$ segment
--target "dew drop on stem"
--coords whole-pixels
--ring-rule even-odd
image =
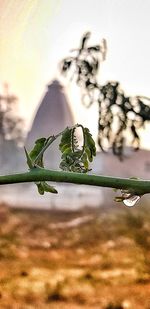
[[[136,195],[133,195],[129,197],[124,199],[123,202],[126,206],[131,207],[135,206],[136,203],[140,200],[140,196]]]

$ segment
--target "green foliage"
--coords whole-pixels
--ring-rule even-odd
[[[39,182],[34,183],[37,185],[38,191],[40,195],[44,195],[44,192],[57,193],[58,193],[56,189],[52,186],[43,181]]]
[[[42,154],[41,151],[45,145],[47,141],[47,139],[45,138],[41,138],[35,141],[35,145],[34,147],[29,154],[30,157],[32,162],[34,162],[34,165],[36,165],[43,168],[44,167],[43,162],[43,152]],[[41,152],[41,155],[38,154],[40,154]]]
[[[85,128],[81,125],[78,124],[72,127],[67,127],[66,129],[55,136],[51,136],[47,139],[43,137],[35,141],[35,144],[32,150],[28,153],[26,149],[25,150],[26,157],[28,166],[30,170],[37,170],[45,168],[44,163],[44,154],[46,150],[52,143],[54,141],[61,135],[61,140],[59,146],[59,148],[62,154],[60,168],[65,171],[77,172],[81,173],[85,173],[89,171],[89,162],[92,162],[93,158],[96,154],[96,150],[95,143],[90,132],[88,128]],[[38,189],[38,191],[42,196],[46,192],[57,193],[57,190],[52,186],[48,184],[44,181],[39,181],[35,183]],[[77,127],[81,129],[83,137],[83,143],[81,147],[80,146],[76,135],[76,131]]]
[[[84,128],[85,144],[85,151],[87,155],[89,161],[92,162],[93,160],[93,156],[96,156],[96,150],[95,143],[90,132],[88,128]]]
[[[122,202],[127,206],[132,207],[139,201],[141,196],[146,193],[149,193],[150,189],[149,182],[140,180],[134,177],[130,179],[119,179],[111,177],[106,176],[86,175],[79,175],[84,174],[91,170],[89,168],[89,163],[93,161],[93,157],[96,156],[96,150],[95,143],[90,132],[88,128],[84,127],[80,124],[74,125],[76,126],[68,127],[63,131],[54,136],[54,135],[47,138],[41,138],[36,141],[33,149],[29,153],[25,148],[26,159],[27,157],[27,163],[32,176],[29,181],[34,181],[37,187],[39,193],[42,195],[46,192],[57,193],[57,190],[52,186],[48,184],[45,180],[62,182],[79,183],[92,185],[96,185],[104,187],[109,187],[119,189],[121,190],[121,196],[116,196],[115,201]],[[55,140],[61,136],[59,148],[62,154],[61,158],[60,167],[65,173],[57,171],[49,171],[45,169],[44,158],[44,154],[48,147],[50,147]],[[82,143],[77,136],[77,130],[80,129],[82,137]],[[15,183],[17,178],[19,181],[22,176],[14,175]],[[68,172],[76,172],[75,178],[71,173],[67,173]],[[4,182],[6,178],[9,182],[9,176],[8,179],[4,176]]]
[[[93,158],[96,154],[96,150],[95,143],[90,133],[88,128],[84,128],[84,127],[80,125],[76,125],[76,126],[72,128],[68,128],[63,132],[59,148],[62,153],[60,167],[62,170],[74,172],[80,172],[85,173],[89,171],[89,162],[92,162]],[[77,127],[79,127],[82,129],[83,137],[83,144],[81,148],[79,146],[77,138],[75,132]]]
[[[118,81],[109,81],[103,85],[99,85],[97,75],[98,75],[101,62],[106,59],[107,43],[105,39],[101,41],[100,45],[88,46],[88,41],[90,37],[90,33],[88,32],[83,35],[78,49],[73,49],[72,52],[73,55],[66,58],[61,62],[61,73],[66,76],[67,74],[71,73],[71,81],[74,77],[76,83],[80,87],[82,95],[82,101],[85,106],[89,107],[93,104],[97,103],[99,108],[98,127],[98,143],[102,151],[105,151],[108,147],[112,148],[113,153],[118,156],[120,160],[123,159],[124,148],[127,144],[129,134],[131,137],[131,144],[135,150],[138,150],[140,146],[140,137],[139,130],[144,127],[146,122],[150,120],[150,98],[142,96],[134,96],[136,97],[127,96],[123,90],[122,90]]]
[[[26,159],[27,157],[27,163],[29,167],[30,171],[31,170],[34,168],[44,168],[44,164],[43,159],[44,152],[42,151],[48,143],[51,137],[47,139],[45,138],[41,138],[35,141],[35,145],[29,154],[25,148]],[[44,181],[39,181],[41,182],[35,182],[36,185],[38,189],[38,191],[40,195],[44,195],[45,192],[58,193],[56,189],[52,186],[48,184]]]

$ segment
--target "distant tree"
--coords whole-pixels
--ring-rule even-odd
[[[144,127],[146,122],[150,120],[150,98],[139,96],[130,97],[126,95],[124,91],[122,90],[118,81],[110,81],[103,85],[99,85],[97,76],[100,68],[100,64],[106,59],[107,47],[107,42],[103,38],[99,45],[89,46],[88,41],[90,37],[90,32],[88,32],[83,35],[79,48],[71,50],[71,56],[68,57],[62,60],[61,65],[61,73],[66,76],[70,73],[71,79],[74,79],[77,84],[81,89],[82,95],[82,102],[86,107],[90,107],[92,104],[97,103],[99,108],[98,129],[98,143],[102,151],[105,151],[108,147],[112,148],[113,153],[123,160],[123,151],[130,134],[132,138],[131,144],[135,150],[138,150],[140,146],[140,140],[139,129]]]
[[[17,111],[18,98],[14,95],[9,93],[9,88],[7,83],[5,83],[4,86],[4,93],[0,95],[0,136],[2,140],[13,140],[18,144],[23,142],[24,138],[24,120],[20,117],[18,116]]]

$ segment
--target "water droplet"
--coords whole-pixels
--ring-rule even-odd
[[[131,196],[129,197],[124,199],[123,202],[126,206],[131,207],[135,205],[140,199],[140,196],[136,195]]]

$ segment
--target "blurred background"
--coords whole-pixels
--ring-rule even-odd
[[[103,189],[94,187],[57,184],[58,195],[48,194],[41,197],[32,184],[4,186],[0,187],[0,263],[1,267],[0,278],[0,308],[26,309],[31,308],[60,308],[67,309],[88,308],[101,309],[150,308],[150,267],[149,258],[150,240],[149,236],[150,224],[149,197],[143,197],[136,207],[129,208],[114,202],[115,193],[110,189]],[[90,45],[100,43],[103,38],[107,41],[107,60],[101,63],[98,78],[100,85],[108,81],[119,81],[126,94],[132,97],[139,95],[150,97],[149,79],[150,65],[150,41],[148,32],[150,25],[149,14],[150,2],[139,0],[124,1],[114,0],[73,1],[63,0],[0,0],[0,162],[1,175],[27,170],[23,147],[25,145],[29,151],[37,138],[58,133],[66,127],[79,123],[89,128],[96,142],[97,134],[98,108],[95,103],[88,109],[83,106],[79,87],[68,79],[63,77],[60,72],[60,61],[68,55],[71,49],[78,48],[81,36],[87,31],[91,31]],[[134,152],[127,146],[123,163],[109,151],[103,154],[97,146],[97,155],[92,165],[92,173],[116,176],[150,178],[149,134],[150,126],[146,123],[145,128],[140,130],[141,146],[140,151]],[[46,155],[46,164],[48,168],[59,169],[60,156],[57,142]]]

